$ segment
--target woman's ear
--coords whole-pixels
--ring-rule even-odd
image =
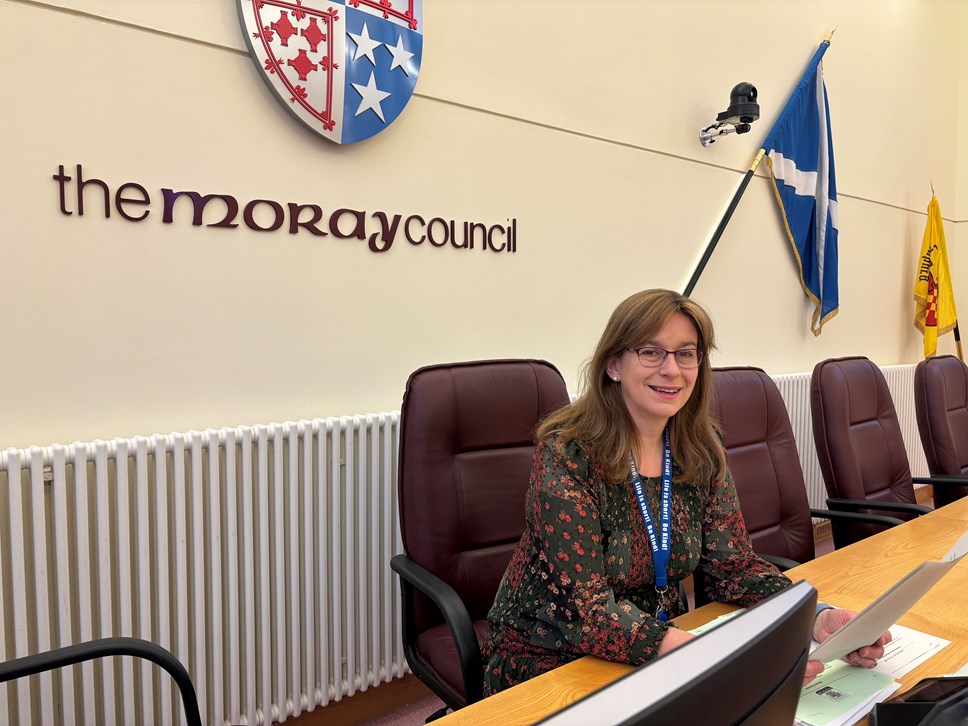
[[[617,382],[620,381],[620,377],[618,359],[616,356],[611,356],[606,363],[606,373],[612,380]]]

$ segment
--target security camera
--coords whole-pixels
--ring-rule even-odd
[[[757,90],[751,83],[743,82],[734,86],[730,94],[730,103],[728,108],[717,115],[716,122],[700,130],[700,141],[703,146],[708,146],[715,142],[716,137],[732,133],[742,134],[750,131],[750,124],[759,118],[759,106],[756,102],[757,96]]]

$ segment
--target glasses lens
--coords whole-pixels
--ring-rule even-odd
[[[684,349],[675,352],[676,361],[679,366],[683,368],[694,368],[699,365],[702,356],[701,351],[694,349]]]
[[[661,349],[645,347],[647,348],[641,348],[635,351],[637,354],[641,364],[649,367],[653,367],[661,365],[665,358],[666,352]]]

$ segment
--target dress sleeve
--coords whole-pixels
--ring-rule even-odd
[[[607,581],[599,505],[606,494],[604,479],[579,447],[572,445],[561,455],[550,442],[543,442],[536,448],[529,500],[529,513],[534,531],[539,576],[547,581],[547,601],[538,608],[537,632],[533,634],[536,644],[583,654],[589,654],[613,661],[638,664],[655,657],[668,626],[625,599],[618,600]]]
[[[734,603],[746,607],[755,604],[790,585],[791,581],[772,564],[758,557],[753,551],[751,541],[742,516],[736,491],[731,475],[727,472],[723,480],[711,484],[702,524],[703,532],[703,542],[700,566],[705,576],[705,586],[707,593],[714,601]]]

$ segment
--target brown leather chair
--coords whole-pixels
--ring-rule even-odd
[[[813,559],[815,552],[812,517],[831,519],[835,548],[846,543],[847,523],[865,522],[882,528],[900,524],[901,520],[889,517],[813,509],[809,505],[799,455],[786,406],[773,379],[761,369],[752,367],[724,367],[713,369],[714,388],[710,414],[721,426],[728,463],[737,491],[744,520],[757,554],[784,570]]]
[[[403,638],[406,657],[412,672],[454,710],[481,699],[483,694],[483,665],[480,648],[488,632],[487,615],[514,548],[525,527],[525,494],[529,484],[534,449],[533,432],[540,419],[569,401],[564,379],[554,366],[541,360],[499,360],[428,366],[411,374],[402,403],[398,479],[399,507],[404,553],[391,558],[391,568],[400,575],[403,595]]]
[[[968,477],[968,367],[955,356],[945,355],[925,359],[916,366],[914,379],[915,407],[919,431],[930,474],[934,477],[948,477],[961,478]],[[934,506],[942,506],[968,494],[968,486],[939,486],[934,488]]]
[[[814,436],[820,465],[829,497],[826,502],[830,509],[867,512],[880,511],[902,519],[909,519],[931,510],[916,503],[913,483],[933,483],[937,481],[912,476],[893,400],[881,370],[865,356],[823,360],[815,366],[811,381],[811,408]],[[850,540],[856,541],[874,533],[875,529],[864,523],[850,526]]]

